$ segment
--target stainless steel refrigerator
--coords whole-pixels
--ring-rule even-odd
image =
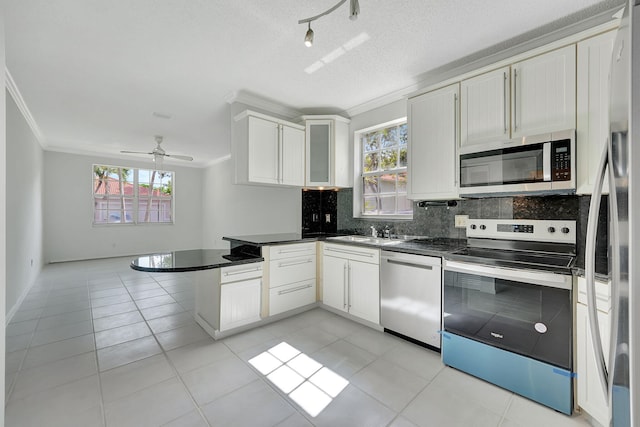
[[[610,131],[600,164],[589,213],[585,267],[590,325],[600,379],[608,398],[612,426],[640,426],[639,387],[640,305],[640,263],[638,247],[640,243],[640,158],[640,60],[640,0],[629,0],[626,5],[614,45],[610,78]],[[608,355],[603,354],[596,310],[594,283],[596,229],[604,175],[609,176],[609,253],[612,309],[610,351]]]

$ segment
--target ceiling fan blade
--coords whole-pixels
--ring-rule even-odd
[[[165,154],[166,157],[169,157],[181,160],[190,161],[194,160],[193,159],[193,157],[189,156],[179,155]]]
[[[155,154],[152,152],[145,152],[133,151],[121,150],[120,153],[138,154],[144,154],[148,155]]]

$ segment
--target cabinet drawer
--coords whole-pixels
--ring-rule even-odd
[[[310,279],[315,279],[316,275],[316,257],[314,253],[306,256],[273,260],[270,263],[270,288]]]
[[[360,246],[350,245],[332,244],[328,243],[324,245],[323,255],[358,261],[375,264],[379,264],[380,252],[378,249],[365,248]]]
[[[315,279],[290,284],[270,289],[269,302],[269,314],[273,315],[277,314],[316,302],[316,288]]]
[[[262,262],[258,263],[253,263],[237,265],[236,266],[224,267],[220,269],[220,283],[234,282],[254,278],[262,277]]]
[[[312,242],[308,243],[304,243],[284,245],[270,246],[270,259],[272,260],[309,255],[315,255],[316,251],[316,242]]]

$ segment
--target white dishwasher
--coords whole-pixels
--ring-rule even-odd
[[[442,261],[440,257],[435,257],[385,251],[381,251],[380,280],[380,322],[387,332],[410,338],[433,348],[440,349],[441,311],[441,305]]]

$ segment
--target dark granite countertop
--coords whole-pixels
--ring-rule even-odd
[[[151,254],[140,256],[133,260],[130,265],[132,269],[147,272],[185,272],[219,268],[262,261],[265,259],[255,255],[236,253],[232,255],[229,250],[207,249],[195,249]]]
[[[331,237],[345,235],[345,233],[314,233],[310,234],[290,233],[276,234],[233,236],[223,237],[223,239],[232,242],[232,252],[235,245],[247,253],[247,245],[259,247],[263,246],[318,241],[326,241],[332,243],[366,247],[371,247],[390,251],[408,253],[422,255],[441,256],[445,253],[451,252],[466,246],[466,240],[462,239],[438,238],[420,238],[412,239],[389,245],[346,241],[338,240],[332,240]]]

